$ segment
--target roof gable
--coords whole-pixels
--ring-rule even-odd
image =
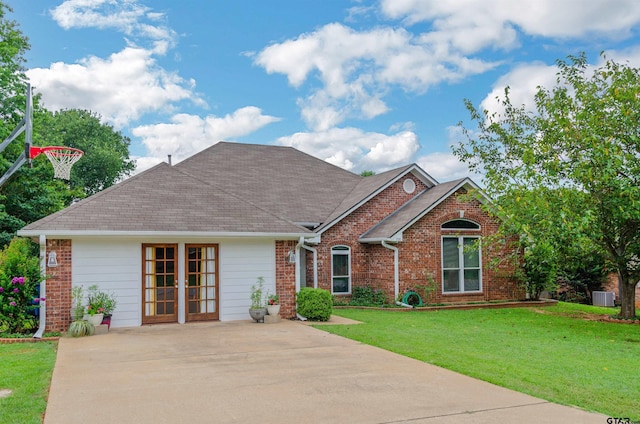
[[[317,231],[322,232],[327,230],[378,194],[397,181],[406,175],[410,173],[425,183],[429,187],[433,187],[439,183],[415,164],[411,164],[382,173],[363,178],[357,186],[347,195],[333,212],[327,218],[325,222]]]
[[[378,242],[382,240],[390,240],[399,237],[401,233],[412,225],[461,188],[464,187],[477,190],[484,201],[488,200],[484,194],[474,182],[468,178],[466,178],[439,184],[427,190],[415,197],[379,223],[360,236],[359,242]]]

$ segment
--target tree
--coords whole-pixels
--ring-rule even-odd
[[[484,172],[485,191],[497,201],[492,207],[494,213],[502,217],[508,230],[518,231],[528,243],[549,242],[559,253],[563,248],[574,252],[581,247],[604,255],[618,276],[623,318],[635,318],[635,286],[640,277],[640,125],[640,69],[605,59],[605,64],[591,71],[583,54],[558,61],[557,85],[551,91],[539,86],[534,99],[535,111],[530,113],[524,106],[515,107],[510,100],[508,87],[500,101],[501,112],[478,111],[467,99],[466,106],[478,127],[477,131],[462,129],[467,138],[453,152],[473,170]]]
[[[20,31],[16,22],[5,18],[6,12],[13,12],[10,7],[0,1],[0,118],[0,136],[3,140],[13,129],[13,126],[21,120],[24,109],[26,86],[26,78],[23,65],[25,61],[24,55],[30,47],[28,40]]]
[[[76,148],[85,152],[83,158],[73,166],[71,175],[70,188],[82,190],[86,195],[91,195],[111,186],[131,173],[135,168],[135,161],[129,159],[129,148],[131,140],[114,129],[110,125],[101,123],[99,114],[84,110],[73,109],[53,112],[43,111],[36,119],[35,125],[39,134],[46,135],[41,145],[58,145]]]

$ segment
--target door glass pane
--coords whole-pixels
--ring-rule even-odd
[[[444,275],[444,292],[456,292],[460,291],[459,282],[459,270],[444,270],[443,277]]]
[[[459,259],[458,238],[443,238],[443,266],[445,269],[452,268],[459,268]]]
[[[480,291],[480,286],[479,269],[470,270],[468,269],[464,271],[464,287],[465,291]]]
[[[480,266],[480,262],[478,252],[478,248],[477,239],[473,238],[465,238],[463,244],[464,242],[464,264],[465,268],[476,268]]]

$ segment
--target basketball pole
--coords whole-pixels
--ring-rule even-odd
[[[25,132],[25,149],[5,174],[0,177],[0,189],[4,184],[22,165],[28,161],[31,162],[30,151],[32,143],[33,119],[32,92],[30,83],[27,83],[26,98],[26,108],[24,117],[8,137],[0,145],[0,153],[2,153],[10,143],[16,139],[22,132]]]

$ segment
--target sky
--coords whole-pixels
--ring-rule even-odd
[[[366,170],[381,172],[415,162],[441,183],[469,175],[467,168],[452,153],[451,147],[463,140],[460,126],[474,130],[463,100],[468,99],[477,107],[493,110],[497,96],[509,85],[514,104],[529,104],[537,87],[553,88],[556,76],[556,61],[584,52],[593,67],[603,63],[602,51],[610,59],[640,67],[640,3],[636,0],[269,0],[2,0],[14,10],[6,16],[18,22],[32,47],[26,55],[26,74],[48,110],[80,108],[98,113],[103,121],[131,139],[130,153],[140,172],[172,156],[174,164],[220,141],[289,146],[356,173]]]

